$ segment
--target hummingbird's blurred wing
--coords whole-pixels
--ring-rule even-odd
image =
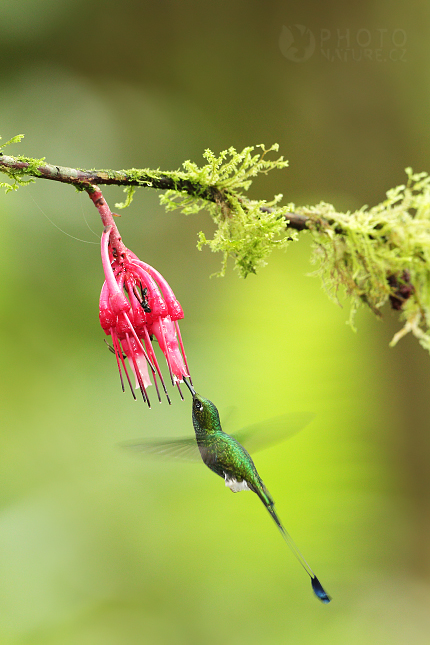
[[[277,417],[270,418],[265,421],[248,426],[231,435],[251,453],[264,449],[281,442],[289,438],[300,431],[314,419],[315,415],[307,412],[298,412],[296,413],[287,413]]]
[[[201,456],[196,441],[195,437],[184,437],[184,438],[161,440],[150,440],[138,442],[136,441],[122,443],[121,446],[134,451],[143,453],[156,455],[162,457],[171,458],[189,461],[201,461]]]
[[[261,450],[285,440],[297,433],[312,421],[315,415],[305,412],[301,413],[289,413],[246,427],[231,435],[250,452]],[[174,439],[134,441],[122,443],[121,446],[137,452],[188,461],[200,461],[202,456],[197,445],[195,436]]]

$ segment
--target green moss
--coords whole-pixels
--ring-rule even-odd
[[[265,265],[268,256],[274,248],[284,248],[298,236],[294,233],[285,235],[285,217],[289,210],[288,206],[281,207],[277,205],[283,196],[278,194],[270,203],[265,200],[251,201],[243,193],[249,189],[254,177],[261,173],[265,174],[271,170],[284,168],[289,164],[281,157],[271,161],[266,154],[279,149],[276,144],[267,149],[262,145],[256,146],[262,150],[254,154],[254,147],[247,147],[239,153],[232,147],[216,156],[211,150],[206,150],[203,156],[208,162],[201,168],[187,160],[183,165],[184,171],[178,171],[178,180],[186,177],[189,181],[202,189],[193,196],[187,193],[170,190],[161,196],[160,200],[167,210],[179,209],[187,215],[197,213],[204,208],[208,210],[217,226],[213,239],[207,239],[202,231],[199,235],[198,249],[207,244],[212,250],[223,254],[222,268],[218,275],[224,275],[229,257],[233,259],[235,267],[244,278],[250,273],[255,273],[258,268]],[[208,186],[213,188],[214,201],[208,201],[207,196]]]
[[[313,261],[319,265],[316,274],[321,276],[324,285],[329,294],[336,299],[341,286],[351,300],[351,314],[350,321],[352,325],[357,308],[366,303],[376,315],[380,315],[380,309],[391,297],[399,310],[405,327],[393,338],[392,346],[406,333],[412,332],[426,349],[430,349],[430,179],[427,173],[414,174],[410,168],[406,170],[408,182],[387,192],[387,200],[371,209],[364,208],[352,213],[338,213],[331,205],[325,204],[297,210],[311,218],[309,228],[314,241]]]
[[[6,193],[17,189],[21,186],[27,185],[35,181],[31,176],[39,176],[38,167],[43,164],[45,160],[44,158],[38,159],[22,156],[18,156],[16,161],[21,162],[28,163],[28,167],[24,169],[10,169],[3,168],[2,172],[8,175],[13,181],[12,185],[1,181],[0,187],[5,189]],[[0,153],[3,154],[3,150],[6,146],[17,143],[20,143],[24,137],[23,133],[12,138],[5,143],[0,145]]]
[[[329,295],[337,301],[342,290],[349,298],[351,305],[349,322],[354,330],[354,317],[359,306],[366,305],[378,317],[383,306],[390,298],[393,307],[399,310],[404,326],[395,336],[391,344],[395,344],[405,333],[412,332],[424,347],[430,351],[430,179],[427,173],[414,174],[410,168],[406,169],[407,183],[388,191],[386,201],[372,208],[364,207],[355,212],[339,213],[332,205],[323,203],[307,208],[295,208],[293,204],[283,207],[279,205],[282,195],[276,196],[272,202],[248,200],[244,193],[259,173],[288,166],[282,157],[273,161],[266,160],[266,153],[277,149],[276,145],[266,151],[262,145],[262,153],[253,154],[253,148],[247,148],[239,153],[233,148],[223,152],[217,157],[208,149],[204,155],[208,163],[201,168],[188,161],[183,164],[184,171],[177,171],[178,180],[187,177],[189,181],[205,189],[204,198],[197,193],[168,191],[160,198],[168,210],[179,208],[186,214],[196,213],[204,208],[209,211],[216,225],[216,230],[212,239],[208,239],[203,232],[199,233],[198,249],[206,245],[224,255],[219,275],[224,275],[229,257],[233,259],[235,267],[243,277],[265,265],[272,250],[276,248],[286,248],[291,241],[297,240],[298,234],[286,228],[289,212],[294,211],[307,217],[308,230],[314,241],[312,261],[319,266],[315,273],[320,276]],[[212,187],[216,192],[214,201],[207,199],[207,187]]]
[[[3,144],[0,144],[0,151],[1,151],[7,146],[12,144],[21,142],[25,135],[24,134],[20,134],[15,136]],[[3,137],[0,137],[0,141],[2,138]]]
[[[390,299],[393,308],[398,309],[405,326],[393,338],[392,344],[411,331],[430,352],[430,177],[425,173],[414,174],[408,167],[406,184],[388,191],[386,201],[372,208],[364,207],[355,212],[339,213],[332,205],[324,203],[305,208],[295,208],[293,204],[280,206],[282,195],[276,195],[272,201],[250,199],[245,195],[254,178],[275,169],[284,169],[289,164],[281,157],[270,160],[270,153],[278,151],[277,144],[268,149],[261,145],[246,148],[239,153],[232,147],[216,155],[208,149],[203,155],[207,163],[200,167],[188,160],[176,171],[140,169],[94,171],[93,183],[116,183],[125,186],[126,200],[115,207],[124,208],[130,204],[137,187],[148,187],[165,191],[160,198],[167,210],[179,209],[186,214],[194,214],[204,209],[208,210],[216,226],[213,238],[209,240],[203,232],[199,233],[198,249],[206,245],[223,255],[220,275],[224,275],[229,257],[241,276],[245,277],[265,265],[273,249],[286,247],[298,238],[298,233],[286,227],[289,211],[306,216],[308,233],[314,240],[313,260],[318,266],[315,274],[320,276],[329,295],[337,301],[342,290],[351,300],[350,324],[354,326],[354,316],[358,307],[365,304],[378,316],[383,305]],[[15,159],[29,165],[24,169],[3,167],[2,171],[14,180],[12,184],[0,183],[9,192],[41,175],[39,168],[45,161],[22,156]],[[91,186],[86,182],[73,182],[77,190],[92,191]],[[23,135],[18,135],[0,147],[0,152],[6,146],[20,141]],[[77,171],[63,167],[65,177]]]
[[[136,190],[136,186],[127,186],[127,187],[123,189],[126,194],[126,198],[125,202],[115,203],[115,207],[119,209],[122,209],[128,207],[131,203],[133,199],[134,194]]]
[[[213,239],[209,239],[201,232],[199,236],[198,248],[208,244],[211,250],[223,253],[223,263],[219,275],[224,275],[228,258],[233,258],[234,264],[242,277],[255,272],[258,268],[265,265],[268,256],[274,248],[284,248],[293,240],[297,239],[296,233],[285,234],[285,218],[290,207],[278,205],[283,195],[278,195],[270,203],[265,200],[251,201],[245,195],[255,176],[272,170],[285,168],[288,164],[282,157],[272,160],[266,156],[279,148],[276,144],[267,149],[262,145],[256,146],[262,150],[254,153],[255,147],[248,147],[238,153],[233,147],[223,151],[217,156],[211,150],[206,150],[203,155],[207,163],[200,167],[189,160],[184,162],[182,168],[175,171],[165,171],[133,168],[120,172],[130,180],[146,187],[161,188],[165,185],[174,186],[161,195],[160,201],[168,211],[179,209],[186,215],[195,214],[204,209],[208,210],[218,227]],[[132,202],[135,186],[127,186],[124,190],[128,198],[122,203],[116,204],[116,208],[124,208]]]
[[[233,259],[235,267],[243,278],[250,273],[256,273],[257,269],[265,265],[270,254],[275,248],[286,248],[290,242],[298,239],[297,232],[286,233],[286,218],[288,211],[288,207],[278,207],[277,203],[282,196],[277,196],[272,202],[258,201],[249,201],[244,203],[236,198],[230,198],[230,211],[227,217],[217,205],[208,205],[209,210],[218,227],[212,240],[208,240],[200,231],[198,247],[200,250],[203,245],[208,245],[212,251],[220,251],[223,255],[223,261],[221,270],[218,275],[224,275],[229,257]],[[268,209],[261,211],[262,205]]]

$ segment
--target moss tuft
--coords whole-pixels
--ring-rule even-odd
[[[388,191],[386,201],[370,209],[364,207],[353,213],[338,213],[331,205],[323,204],[297,211],[310,217],[309,228],[314,241],[313,261],[319,265],[315,274],[320,275],[327,292],[336,299],[341,286],[352,301],[350,320],[352,327],[357,308],[366,303],[376,315],[380,315],[380,308],[390,299],[394,309],[398,309],[405,323],[403,328],[392,340],[392,346],[408,332],[412,332],[426,349],[430,350],[430,179],[426,172],[415,174],[407,167],[407,183]]]
[[[6,193],[16,190],[21,186],[27,185],[36,181],[28,175],[40,176],[38,168],[46,160],[43,158],[39,159],[35,159],[28,157],[18,156],[16,161],[30,164],[24,169],[13,169],[11,168],[7,169],[3,168],[2,172],[8,175],[13,180],[13,184],[9,184],[5,182],[0,182],[0,188],[4,188]],[[5,143],[0,145],[0,154],[3,154],[3,150],[6,146],[17,143],[20,143],[24,136],[22,133],[13,137]]]
[[[293,239],[297,239],[296,233],[285,235],[285,217],[289,211],[288,206],[281,207],[277,205],[283,196],[278,194],[270,203],[264,200],[252,201],[245,197],[244,192],[248,190],[254,177],[262,173],[267,174],[270,170],[286,168],[289,163],[281,157],[274,160],[267,159],[267,154],[279,150],[276,144],[267,149],[262,145],[256,146],[262,150],[254,154],[254,147],[248,147],[238,153],[234,147],[222,151],[218,157],[211,150],[206,150],[203,155],[208,163],[201,168],[189,161],[183,162],[184,171],[179,171],[182,179],[185,173],[188,180],[204,189],[204,197],[170,190],[160,197],[160,201],[169,210],[179,209],[187,215],[197,213],[204,208],[208,210],[217,226],[213,239],[207,239],[202,231],[199,235],[198,249],[207,244],[212,251],[221,252],[223,256],[222,268],[218,274],[224,276],[228,258],[233,258],[234,264],[240,275],[244,277],[265,265],[268,256],[274,248],[285,248]],[[207,201],[207,188],[212,186],[214,201]]]

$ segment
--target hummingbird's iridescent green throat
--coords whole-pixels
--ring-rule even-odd
[[[238,492],[242,490],[250,490],[257,494],[276,524],[282,536],[302,566],[311,578],[312,587],[315,594],[323,603],[329,603],[331,599],[306,561],[289,534],[285,529],[274,509],[274,501],[259,475],[251,457],[242,445],[233,437],[223,432],[217,408],[211,401],[197,394],[192,386],[183,378],[193,397],[192,416],[197,443],[202,460],[210,469],[225,480],[225,485],[230,488],[232,492]]]

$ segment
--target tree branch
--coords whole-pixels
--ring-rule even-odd
[[[186,193],[193,197],[197,197],[215,203],[226,197],[216,186],[205,186],[186,178],[174,177],[172,173],[164,173],[156,171],[138,170],[134,169],[117,171],[113,170],[83,170],[45,163],[35,166],[34,160],[29,160],[24,157],[16,157],[0,154],[0,170],[11,176],[18,175],[26,175],[31,177],[47,179],[73,185],[80,189],[87,190],[93,185],[137,186],[165,190],[171,190]]]
[[[198,248],[208,244],[212,251],[222,251],[224,259],[220,275],[224,273],[229,257],[243,277],[265,265],[272,250],[285,248],[298,237],[297,231],[308,231],[313,241],[313,260],[319,264],[318,273],[327,289],[337,300],[338,287],[343,286],[351,300],[351,324],[357,307],[364,303],[379,317],[381,308],[387,300],[398,311],[405,322],[404,330],[395,336],[394,341],[410,330],[426,348],[430,351],[430,177],[425,173],[414,174],[411,169],[406,169],[408,179],[406,184],[388,191],[385,201],[371,209],[364,207],[354,212],[340,213],[331,204],[321,203],[315,206],[300,208],[278,205],[283,195],[278,195],[271,201],[249,199],[245,194],[256,175],[288,166],[282,157],[270,161],[266,155],[278,149],[276,145],[256,153],[251,146],[238,153],[233,147],[223,151],[217,156],[208,149],[203,155],[207,163],[201,167],[189,161],[184,162],[182,169],[174,171],[144,169],[114,170],[82,170],[49,164],[43,159],[7,156],[0,150],[0,170],[13,179],[13,184],[0,183],[8,191],[37,178],[49,179],[72,185],[87,192],[98,209],[104,224],[113,227],[111,236],[117,253],[121,253],[122,243],[111,213],[97,185],[115,185],[123,187],[128,194],[125,204],[116,204],[120,208],[129,205],[136,186],[166,191],[159,198],[168,210],[181,209],[186,215],[207,209],[217,226],[212,240],[200,232]],[[23,137],[19,135],[7,143],[16,143]]]
[[[0,153],[0,170],[12,177],[18,175],[25,175],[30,177],[46,179],[73,185],[78,189],[90,192],[94,186],[101,185],[134,186],[151,188],[161,190],[170,190],[181,193],[219,205],[225,204],[229,205],[231,195],[228,190],[223,190],[214,185],[208,186],[186,178],[173,177],[170,173],[166,173],[134,169],[128,170],[85,170],[44,163],[36,166],[33,160],[28,160],[24,157],[18,157],[8,156]],[[287,227],[300,231],[306,229],[310,217],[290,211],[286,217],[288,221]],[[262,212],[272,213],[274,209],[267,207],[261,207]],[[242,205],[246,206],[247,199],[241,198]]]

